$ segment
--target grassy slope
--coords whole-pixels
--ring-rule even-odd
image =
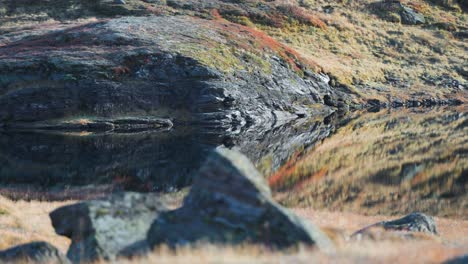
[[[424,94],[436,96],[446,96],[458,89],[447,89],[447,79],[456,80],[466,86],[467,82],[467,76],[468,44],[461,39],[454,38],[453,33],[435,26],[411,26],[386,21],[379,18],[374,10],[369,8],[371,1],[361,0],[346,4],[334,3],[335,11],[330,14],[318,11],[312,12],[329,26],[324,30],[302,25],[278,29],[264,26],[265,31],[315,60],[320,65],[338,81],[365,97],[384,99],[390,96],[406,98],[414,95],[418,97]],[[430,5],[424,1],[406,1],[409,5],[417,6],[426,16],[428,23],[434,23],[445,22],[461,28],[467,28],[467,14]],[[310,3],[310,10],[320,10],[320,6],[324,6],[331,1],[305,1]],[[466,93],[461,93],[459,97],[466,97]],[[451,76],[444,80],[443,76]]]

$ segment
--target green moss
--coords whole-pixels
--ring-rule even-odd
[[[401,23],[401,16],[397,13],[392,12],[388,14],[387,14],[385,18],[387,18],[385,19],[391,22],[397,23]]]
[[[6,209],[2,208],[0,208],[0,216],[10,215],[9,214],[9,213]]]
[[[110,213],[108,209],[102,208],[98,209],[95,212],[96,217],[101,217],[109,214]]]
[[[272,172],[273,160],[273,156],[271,155],[267,155],[258,163],[257,168],[263,175],[270,175]]]
[[[251,65],[257,66],[263,72],[269,74],[273,73],[272,72],[271,64],[268,62],[266,58],[263,58],[258,55],[254,53],[248,52],[246,52],[242,55],[244,56],[243,59]]]
[[[204,47],[200,45],[202,44],[187,43],[177,45],[176,49],[180,54],[184,56],[191,57],[197,60],[202,64],[212,68],[214,68],[225,73],[227,73],[245,69],[242,63],[237,56],[235,56],[233,52],[233,48],[227,47],[226,45],[220,44],[214,47]]]
[[[225,18],[230,21],[234,23],[235,23],[251,27],[252,27],[256,26],[254,24],[248,17],[244,16],[226,16]]]

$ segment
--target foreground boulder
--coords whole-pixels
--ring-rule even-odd
[[[293,50],[257,30],[222,20],[210,20],[181,16],[167,17],[127,17],[86,24],[74,24],[65,28],[51,25],[24,32],[13,32],[0,36],[0,127],[11,128],[86,129],[107,131],[114,128],[126,130],[159,127],[169,127],[173,124],[196,124],[232,132],[239,131],[241,127],[258,125],[267,128],[320,111],[330,111],[330,107],[323,105],[323,96],[337,96],[318,73],[318,66],[302,57]]]
[[[234,245],[244,243],[261,243],[274,248],[285,248],[301,243],[311,245],[315,245],[324,250],[333,250],[333,243],[316,227],[275,203],[272,198],[269,187],[263,178],[248,159],[236,151],[229,150],[224,148],[218,148],[208,159],[194,180],[193,186],[182,207],[176,210],[163,213],[154,221],[148,234],[147,239],[151,247],[166,245],[173,247],[188,245],[201,242]]]
[[[161,211],[168,210],[164,201],[165,200],[154,194],[120,193],[103,200],[88,201],[60,208],[54,211],[50,214],[51,220],[57,234],[67,236],[73,241],[67,254],[68,258],[76,263],[95,261],[100,259],[111,260],[115,259],[119,254],[130,254],[130,251],[136,251],[145,250],[146,244],[145,242],[146,234],[151,224]]]
[[[398,235],[405,238],[416,238],[412,233],[417,232],[433,235],[438,235],[437,227],[435,222],[433,218],[422,213],[416,212],[395,220],[378,222],[372,225],[366,227],[354,233],[352,236],[353,237],[361,238],[363,236],[373,238],[377,236],[382,237],[396,237],[383,235],[379,233],[373,232],[377,229],[382,228],[387,231],[403,231],[405,232]],[[410,233],[410,236],[407,235]]]
[[[463,264],[468,263],[468,254],[466,255],[460,256],[453,259],[448,260],[443,263],[445,264]]]
[[[47,264],[66,264],[70,262],[58,249],[46,242],[34,242],[22,245],[21,245],[8,249],[4,251],[0,251],[0,263],[40,263]]]

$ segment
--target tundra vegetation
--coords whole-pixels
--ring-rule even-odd
[[[372,263],[440,263],[468,253],[468,173],[468,129],[465,103],[468,99],[468,1],[462,0],[56,0],[0,0],[0,128],[54,132],[31,138],[22,134],[0,133],[0,176],[4,176],[25,164],[31,167],[20,171],[23,179],[0,179],[0,261],[25,255],[27,261],[111,262],[124,255],[118,262],[204,263],[209,262],[307,263],[315,262]],[[53,185],[53,190],[24,193],[22,180]],[[132,193],[106,196],[119,188],[146,192],[168,190],[177,185],[178,190],[168,195]],[[250,159],[235,151],[217,148],[213,157],[205,153],[217,145],[235,146]],[[49,166],[66,173],[38,179]],[[127,158],[132,165],[121,169],[119,162]],[[170,129],[186,125],[180,136]],[[418,106],[458,105],[433,109]],[[85,186],[68,186],[80,179]],[[157,163],[149,154],[157,152]],[[168,158],[180,163],[173,167]],[[75,155],[86,155],[86,159],[77,159]],[[102,175],[95,175],[95,166]]]

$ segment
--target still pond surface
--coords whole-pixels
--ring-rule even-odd
[[[237,148],[251,159],[268,179],[278,201],[289,207],[308,207],[337,211],[349,211],[366,214],[402,214],[414,211],[421,211],[432,215],[468,219],[468,121],[466,109],[419,109],[384,110],[376,113],[353,113],[343,118],[328,117],[323,120],[304,120],[265,131],[248,130],[236,135],[177,128],[171,131],[153,133],[121,134],[67,133],[4,131],[0,132],[0,194],[16,199],[51,200],[82,199],[98,197],[122,190],[144,192],[175,192],[190,187],[192,177],[204,161],[210,150],[220,145]]]

